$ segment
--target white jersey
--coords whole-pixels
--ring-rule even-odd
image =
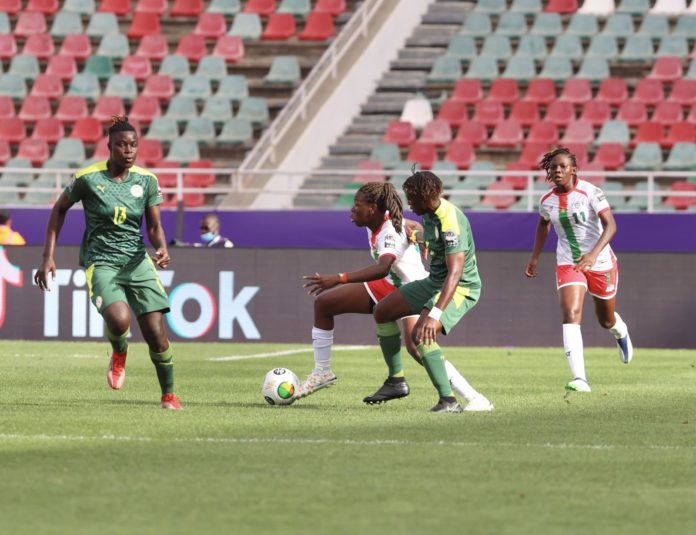
[[[374,234],[368,227],[367,232],[373,258],[377,261],[383,256],[389,255],[395,258],[389,274],[385,277],[386,281],[397,287],[409,282],[427,277],[429,274],[425,269],[421,260],[420,254],[415,246],[409,242],[404,229],[399,233],[393,226],[391,219],[385,219],[381,227]]]
[[[556,253],[558,265],[574,265],[581,256],[591,251],[598,241],[603,231],[603,227],[599,217],[600,213],[611,208],[602,190],[590,183],[579,179],[573,189],[566,193],[557,193],[552,189],[541,198],[539,211],[542,218],[547,221],[551,221],[558,237],[558,241]],[[591,271],[606,271],[612,268],[613,252],[608,244],[599,254],[596,263],[592,266]]]

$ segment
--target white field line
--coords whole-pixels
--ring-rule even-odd
[[[97,435],[90,436],[80,435],[60,435],[38,434],[32,435],[10,434],[0,434],[0,442],[27,441],[40,441],[51,442],[55,441],[88,442],[96,441],[111,442],[157,442],[227,444],[236,444],[305,445],[384,446],[436,446],[470,448],[519,448],[601,450],[643,449],[656,450],[690,450],[696,448],[696,446],[655,445],[651,444],[641,445],[585,444],[555,443],[517,443],[507,442],[495,443],[475,442],[441,441],[379,440],[332,439],[272,438],[197,437],[185,438],[167,438],[140,436]]]
[[[208,361],[234,361],[254,359],[270,358],[274,357],[306,353],[310,353],[313,351],[312,347],[296,349],[246,355],[239,355],[216,357],[209,358]],[[350,345],[346,346],[338,345],[332,348],[333,351],[337,351],[362,350],[375,347],[377,346],[359,345]]]

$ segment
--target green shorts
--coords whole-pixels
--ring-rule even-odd
[[[169,304],[168,297],[151,259],[146,255],[141,262],[121,267],[105,265],[90,265],[85,272],[92,302],[100,314],[115,302],[126,302],[132,309],[136,317],[151,312],[160,311],[164,313],[169,312]]]
[[[399,290],[406,300],[413,314],[420,314],[423,308],[432,309],[439,298],[442,288],[441,284],[435,283],[429,278],[411,282],[399,288]],[[459,286],[450,302],[443,311],[440,321],[444,334],[447,334],[478,301],[481,289]]]

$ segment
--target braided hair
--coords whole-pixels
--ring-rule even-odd
[[[112,124],[108,131],[108,136],[111,140],[112,135],[119,132],[137,132],[134,126],[128,122],[128,118],[126,116],[122,116],[114,115],[112,118]]]
[[[430,200],[438,198],[442,194],[443,186],[441,179],[431,171],[414,171],[412,175],[404,182],[403,187],[404,191],[409,192],[420,198]]]
[[[389,212],[393,225],[397,232],[401,232],[403,225],[403,205],[398,193],[393,184],[387,182],[383,183],[377,182],[368,182],[358,189],[358,193],[362,194],[366,202],[371,204],[375,204],[382,213]]]
[[[554,158],[559,155],[566,155],[570,160],[573,167],[577,168],[577,162],[575,156],[567,147],[558,147],[548,152],[543,156],[539,163],[540,168],[546,171],[546,181],[551,182],[551,166]],[[577,182],[577,174],[576,171],[573,175],[573,182]]]

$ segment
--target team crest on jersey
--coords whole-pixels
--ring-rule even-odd
[[[131,186],[130,192],[133,197],[139,198],[143,196],[144,191],[142,186],[138,184]]]
[[[445,243],[447,247],[455,247],[459,245],[459,237],[455,232],[451,231],[445,231],[444,236]]]
[[[387,248],[392,249],[396,247],[396,241],[394,236],[390,234],[387,234],[384,239],[384,247]]]

